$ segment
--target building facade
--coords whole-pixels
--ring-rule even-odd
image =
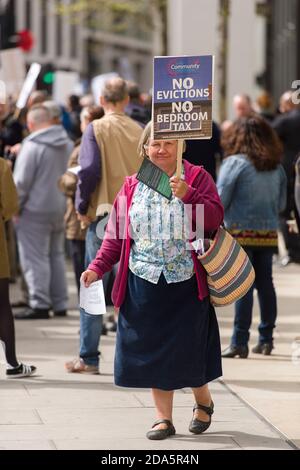
[[[292,84],[295,80],[300,80],[300,56],[299,52],[300,44],[300,4],[299,0],[269,0],[268,5],[269,9],[267,29],[267,53],[266,82],[274,97],[278,99],[282,92],[291,88]]]
[[[247,93],[253,100],[264,88],[270,92],[276,105],[281,94],[291,88],[293,81],[300,79],[300,0],[231,0],[228,24],[227,95],[227,118],[233,118],[232,99],[236,93]],[[218,120],[218,97],[219,83],[218,56],[220,48],[220,41],[218,29],[219,15],[219,0],[169,0],[169,55],[192,54],[213,54],[216,59],[215,65],[214,96],[214,115]]]
[[[152,84],[152,63],[155,41],[152,32],[144,33],[139,29],[137,24],[128,24],[128,28],[119,32],[111,33],[111,25],[117,26],[118,18],[109,18],[102,12],[96,12],[87,17],[80,16],[72,17],[68,14],[57,14],[57,0],[14,0],[16,29],[18,31],[25,29],[31,30],[35,39],[34,47],[26,56],[27,63],[38,62],[43,65],[51,64],[55,70],[75,71],[79,73],[81,78],[89,80],[102,73],[117,72],[125,78],[136,80],[144,91],[148,91]],[[65,4],[70,4],[73,0],[65,0]]]
[[[266,18],[258,13],[256,0],[231,0],[228,22],[228,43],[227,48],[228,52],[227,65],[227,118],[233,118],[232,101],[233,96],[238,93],[245,93],[254,99],[260,90],[256,78],[264,74],[266,65],[266,53],[267,23]],[[214,119],[219,120],[218,106],[220,82],[219,65],[219,52],[221,46],[218,28],[219,22],[219,0],[169,0],[169,35],[168,42],[170,55],[180,55],[189,54],[202,55],[211,54],[215,56],[214,96],[214,105],[213,109]]]

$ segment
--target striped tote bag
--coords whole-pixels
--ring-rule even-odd
[[[197,256],[206,271],[211,303],[216,307],[229,305],[244,296],[253,284],[255,279],[255,274],[254,269],[246,252],[239,244],[223,227],[219,227],[213,240],[210,240],[210,245],[207,251]]]

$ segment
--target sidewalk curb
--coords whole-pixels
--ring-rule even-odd
[[[279,437],[285,441],[291,448],[293,450],[300,450],[300,448],[290,439],[267,419],[248,402],[237,393],[222,379],[220,379],[216,380],[234,396],[257,416],[260,420],[266,424],[279,435]]]

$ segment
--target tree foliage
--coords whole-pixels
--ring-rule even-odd
[[[167,0],[121,0],[117,1],[113,0],[75,0],[70,3],[60,0],[57,2],[57,13],[63,15],[68,14],[73,22],[84,21],[88,22],[88,26],[93,25],[94,28],[97,23],[97,16],[104,15],[109,12],[113,21],[108,25],[112,32],[120,33],[124,32],[130,28],[130,18],[134,20],[136,27],[137,25],[146,32],[151,32],[153,25],[153,8],[155,8],[164,25],[164,29],[166,29],[166,18]]]

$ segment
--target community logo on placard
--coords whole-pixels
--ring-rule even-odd
[[[168,75],[173,77],[178,75],[187,74],[197,73],[200,67],[200,60],[196,59],[193,63],[189,64],[183,63],[183,61],[175,61],[173,60],[168,63],[167,67],[167,71]]]

